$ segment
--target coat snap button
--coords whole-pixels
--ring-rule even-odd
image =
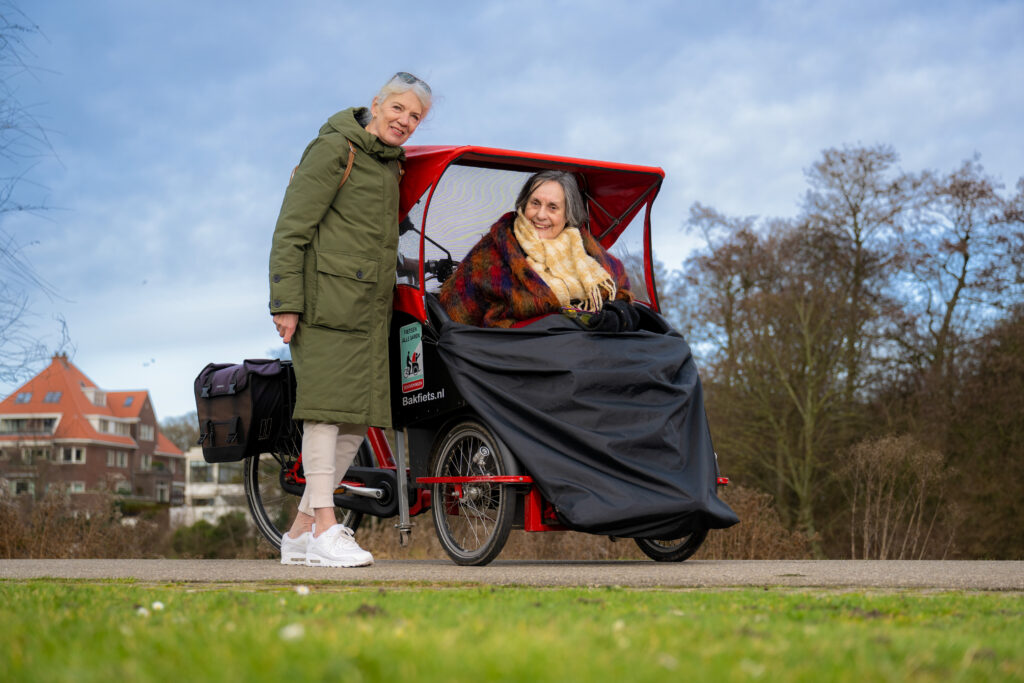
[[[273,282],[276,283],[280,282],[281,278],[281,276],[276,274],[273,277]]]
[[[357,280],[358,279],[362,279],[363,277],[363,272],[362,270],[358,270],[356,273]]]
[[[281,303],[282,302],[278,299],[275,299],[273,304],[275,308],[278,307],[280,307]]]

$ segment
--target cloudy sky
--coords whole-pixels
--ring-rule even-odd
[[[204,364],[264,356],[280,346],[266,312],[266,266],[271,234],[288,176],[306,143],[330,114],[368,101],[395,70],[410,70],[430,82],[438,98],[412,144],[472,144],[660,166],[667,176],[654,210],[655,249],[674,268],[695,244],[680,229],[690,207],[696,200],[732,215],[794,215],[805,188],[803,171],[829,146],[891,143],[906,170],[950,170],[977,152],[987,171],[1012,186],[1024,171],[1024,2],[734,1],[649,0],[364,2],[309,0],[300,3],[101,0],[39,0],[18,3],[42,33],[28,40],[34,72],[17,77],[17,96],[46,128],[54,151],[28,168],[21,190],[23,201],[45,200],[51,211],[6,216],[1,226],[60,296],[33,295],[30,325],[51,346],[59,341],[54,315],[66,318],[76,364],[106,390],[149,388],[160,419],[193,410],[192,381]]]

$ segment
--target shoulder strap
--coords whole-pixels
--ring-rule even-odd
[[[339,185],[339,190],[347,180],[351,172],[353,166],[355,154],[355,149],[353,143],[346,138],[349,146],[349,154],[345,171]]]
[[[353,164],[354,164],[355,150],[353,143],[346,138],[346,141],[349,146],[349,153],[345,170],[342,178],[339,184],[339,190],[346,182],[352,170]],[[289,185],[298,168],[297,164],[291,173],[289,180]]]

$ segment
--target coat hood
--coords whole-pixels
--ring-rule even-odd
[[[334,131],[340,133],[363,151],[383,162],[405,158],[404,148],[389,145],[381,141],[377,136],[370,133],[359,123],[358,119],[366,119],[369,115],[369,111],[363,107],[343,110],[331,116],[320,130],[321,135]]]

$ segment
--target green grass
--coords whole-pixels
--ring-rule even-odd
[[[867,593],[790,589],[682,591],[609,588],[547,589],[409,585],[353,586],[332,583],[311,584],[307,595],[295,584],[145,584],[118,582],[0,581],[0,678],[6,681],[298,681],[322,680],[383,681],[588,681],[909,680],[1024,680],[1024,599],[1021,595],[905,592]]]

